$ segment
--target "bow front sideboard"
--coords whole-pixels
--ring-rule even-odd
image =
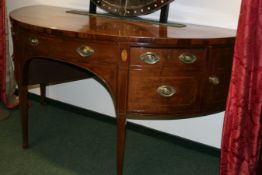
[[[117,169],[118,175],[122,175],[123,165],[126,122],[126,118],[147,119],[177,119],[207,115],[224,110],[230,77],[235,36],[235,31],[227,29],[190,24],[180,25],[169,23],[163,24],[132,19],[126,19],[102,15],[85,15],[70,13],[71,9],[41,5],[25,7],[14,10],[10,14],[14,52],[15,76],[18,83],[23,141],[23,147],[28,148],[28,85],[40,84],[41,90],[41,95],[45,94],[45,85],[60,83],[94,77],[108,90],[113,100],[117,117]]]

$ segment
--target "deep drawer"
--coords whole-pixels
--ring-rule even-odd
[[[143,69],[134,69],[130,71],[129,87],[128,98],[128,112],[134,113],[153,114],[179,114],[183,115],[184,113],[191,114],[198,112],[200,109],[200,99],[199,94],[201,87],[201,74],[196,73],[192,72],[174,72],[170,70],[155,70]]]

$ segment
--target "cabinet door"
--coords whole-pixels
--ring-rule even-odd
[[[203,95],[203,102],[204,102],[203,106],[205,111],[220,111],[224,109],[226,104],[226,100],[229,86],[231,71],[233,56],[233,47],[228,47],[230,48],[212,48],[209,50],[208,59],[208,71],[206,79],[206,84],[207,84],[205,92]]]

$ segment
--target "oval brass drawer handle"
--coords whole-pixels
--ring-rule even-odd
[[[194,54],[188,53],[183,53],[179,56],[179,60],[183,63],[187,64],[191,64],[195,62],[197,59],[197,58]]]
[[[219,78],[215,76],[209,76],[209,83],[213,84],[214,85],[218,85],[220,82]]]
[[[91,47],[84,45],[81,46],[76,49],[77,52],[80,56],[85,58],[89,57],[94,54],[94,51]]]
[[[39,45],[39,40],[35,37],[30,37],[29,40],[31,46],[35,47]]]
[[[145,63],[150,64],[154,64],[160,61],[160,57],[158,56],[159,55],[153,52],[147,52],[143,54],[140,56],[140,59]]]
[[[176,93],[176,89],[172,86],[168,85],[163,85],[157,88],[157,92],[160,96],[165,97],[170,97],[174,95]]]

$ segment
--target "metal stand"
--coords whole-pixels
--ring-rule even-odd
[[[161,8],[161,10],[159,22],[162,23],[167,23],[168,21],[169,8],[169,4],[166,5]]]
[[[96,14],[96,6],[97,8],[96,4],[94,4],[91,0],[90,2],[89,9],[89,13]]]

